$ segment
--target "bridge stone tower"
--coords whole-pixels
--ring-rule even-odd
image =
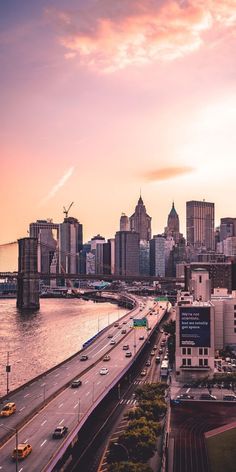
[[[18,260],[18,275],[17,298],[17,307],[24,309],[38,309],[40,305],[39,300],[39,277],[37,260],[38,242],[37,238],[30,237],[26,237],[18,240],[18,247],[19,251]]]

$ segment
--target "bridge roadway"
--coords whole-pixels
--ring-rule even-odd
[[[78,430],[94,407],[114,383],[121,373],[126,371],[132,362],[132,358],[125,358],[125,352],[122,348],[123,344],[129,344],[133,359],[141,349],[164,313],[164,308],[157,311],[155,316],[151,316],[150,312],[154,305],[153,300],[149,299],[144,302],[144,307],[141,311],[139,306],[119,320],[122,327],[127,329],[127,334],[121,334],[122,330],[111,325],[109,329],[100,336],[94,343],[83,351],[90,357],[86,362],[80,362],[77,357],[52,372],[47,379],[47,391],[58,382],[64,384],[65,388],[18,431],[18,443],[29,442],[33,448],[33,452],[23,462],[19,462],[18,472],[36,472],[53,470],[47,465],[59,449],[69,443],[71,430]],[[34,384],[21,391],[21,395],[17,399],[17,412],[9,418],[1,418],[0,428],[6,430],[6,428],[15,428],[22,418],[34,407],[34,403],[39,394]],[[7,472],[16,471],[16,466],[10,457],[15,445],[15,434],[0,448],[0,472]],[[142,317],[146,315],[151,330],[147,332],[145,328],[132,329],[130,316]],[[68,436],[63,440],[52,440],[52,433],[57,426],[65,424],[69,429]],[[71,389],[70,382],[76,377],[80,377],[82,384],[78,389]],[[106,366],[109,370],[109,374],[102,376],[99,372],[102,366]],[[102,361],[104,354],[110,353],[111,359],[108,363]],[[110,343],[109,332],[117,342],[113,347]],[[41,378],[40,396],[42,401],[42,394],[43,383]],[[144,340],[138,338],[143,334]]]

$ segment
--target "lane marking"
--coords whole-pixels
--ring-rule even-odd
[[[58,372],[55,376],[55,377],[59,376],[59,374]]]
[[[19,410],[20,412],[25,409],[25,406],[24,406]]]
[[[27,443],[29,439],[27,439],[23,442],[26,443]]]
[[[23,468],[22,466],[21,469],[20,468],[19,472],[22,472]]]
[[[86,393],[86,395],[87,397],[90,393],[90,391]]]
[[[100,381],[96,383],[98,384],[96,385],[98,385],[102,382]]]
[[[46,383],[44,383],[40,385],[42,387],[46,385]]]
[[[23,397],[26,398],[28,396],[30,396],[30,393],[28,393]]]
[[[63,403],[61,403],[58,408],[61,408],[63,405]]]
[[[48,421],[46,420],[45,419],[41,425],[42,426]]]
[[[87,384],[88,382],[88,380],[87,380],[83,383]]]
[[[59,424],[60,426],[64,421],[64,419],[62,419]]]
[[[75,409],[79,404],[80,403],[76,403],[73,408]]]
[[[41,448],[47,441],[47,440],[46,438],[40,446]]]

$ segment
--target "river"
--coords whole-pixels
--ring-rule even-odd
[[[83,343],[109,324],[125,314],[126,310],[119,308],[116,304],[104,303],[95,303],[91,301],[85,301],[78,299],[40,299],[40,309],[32,314],[22,312],[16,309],[16,299],[0,299],[0,397],[6,393],[6,373],[7,353],[9,353],[9,362],[11,369],[9,376],[10,391],[67,358],[82,348]]]

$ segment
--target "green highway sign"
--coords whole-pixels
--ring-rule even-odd
[[[133,319],[133,327],[141,328],[143,327],[147,327],[147,319],[145,318],[141,318],[143,319]]]
[[[155,298],[154,302],[155,301],[157,301],[160,302],[158,301],[164,302],[168,302],[168,298],[164,296],[162,296]]]

